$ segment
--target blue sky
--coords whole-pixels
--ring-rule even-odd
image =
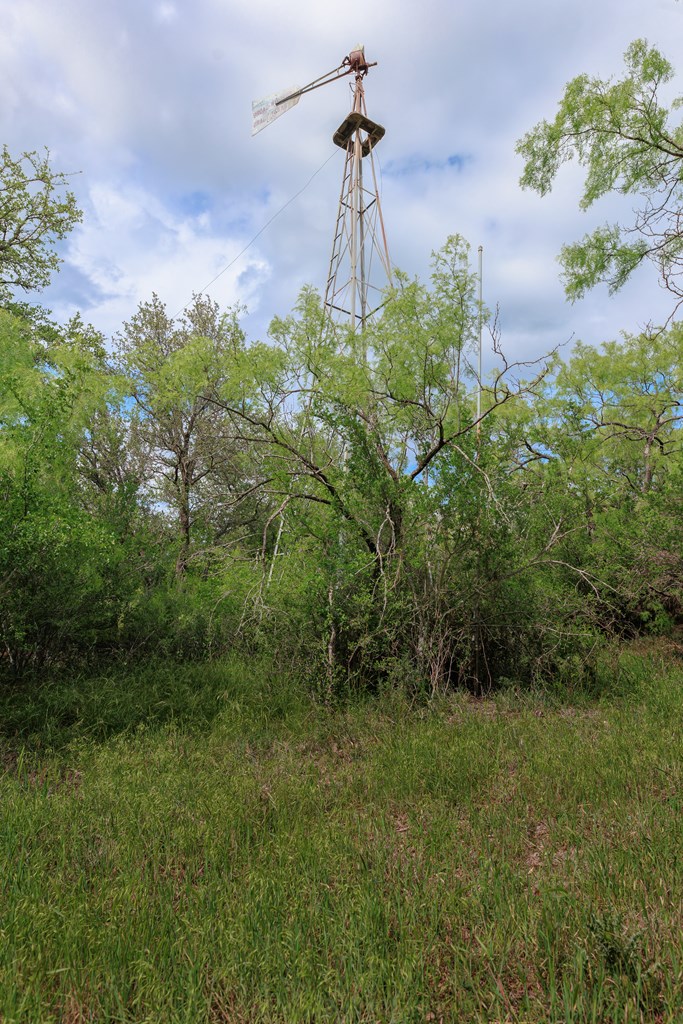
[[[387,129],[378,148],[384,216],[392,260],[411,275],[427,276],[430,252],[456,231],[484,250],[484,291],[489,306],[499,305],[504,349],[514,357],[534,356],[574,337],[593,344],[666,318],[673,304],[646,266],[617,298],[599,289],[574,306],[565,302],[555,260],[561,245],[625,209],[616,199],[579,214],[580,170],[565,168],[552,195],[543,199],[518,187],[521,165],[514,142],[540,119],[552,115],[566,81],[582,71],[602,76],[619,72],[625,47],[635,37],[646,37],[675,62],[683,51],[683,4],[672,0],[458,0],[326,0],[250,0],[1,0],[0,80],[2,140],[15,152],[49,146],[56,169],[79,172],[71,179],[85,218],[63,247],[64,268],[43,299],[61,320],[77,310],[110,337],[155,290],[173,314],[229,264],[260,229],[322,167],[306,189],[208,290],[222,305],[246,304],[245,327],[251,337],[264,337],[270,317],[288,313],[306,282],[321,288],[326,277],[343,158],[330,139],[349,106],[349,87],[342,81],[315,92],[253,139],[250,135],[251,101],[294,84],[303,84],[337,65],[359,39],[369,59],[379,61],[367,79],[368,114]],[[670,93],[683,92],[681,75]]]

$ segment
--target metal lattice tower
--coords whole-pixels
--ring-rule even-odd
[[[385,129],[368,118],[363,81],[370,66],[365,60],[363,48],[358,46],[345,60],[355,77],[352,109],[333,136],[333,142],[345,151],[345,158],[341,189],[325,294],[325,306],[333,322],[349,321],[354,330],[363,329],[369,318],[382,307],[382,290],[393,281],[377,181],[373,150],[385,133]]]
[[[362,45],[357,45],[338,67],[304,86],[269,96],[252,104],[252,136],[258,133],[298,103],[303,95],[347,76],[354,76],[352,110],[332,137],[335,144],[345,151],[345,162],[334,237],[325,292],[325,307],[332,321],[341,322],[350,321],[353,330],[363,329],[368,319],[382,307],[381,294],[386,285],[392,283],[392,273],[381,209],[373,152],[375,146],[385,134],[384,128],[367,117],[363,80],[376,62],[367,63]],[[362,162],[369,157],[369,175]]]

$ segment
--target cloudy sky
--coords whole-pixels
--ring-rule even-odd
[[[61,321],[77,310],[109,336],[155,291],[175,314],[196,291],[207,291],[223,305],[246,304],[245,327],[251,337],[264,337],[270,317],[288,313],[306,282],[322,288],[329,258],[343,158],[330,137],[349,108],[349,86],[343,81],[318,90],[256,137],[251,138],[251,100],[308,81],[338,65],[356,42],[364,42],[367,59],[379,61],[366,80],[368,114],[387,129],[377,150],[384,215],[392,261],[411,275],[427,276],[430,253],[456,231],[484,250],[485,299],[499,306],[505,349],[517,356],[533,356],[573,337],[594,343],[668,316],[672,303],[647,267],[614,299],[601,289],[574,306],[565,302],[555,259],[561,245],[624,210],[616,200],[579,214],[580,172],[568,166],[550,197],[520,191],[515,141],[543,117],[552,116],[565,82],[577,74],[618,75],[627,43],[644,36],[683,68],[683,1],[653,0],[289,0],[0,0],[0,138],[14,153],[48,146],[55,169],[78,172],[71,180],[85,219],[63,247],[64,268],[43,299]],[[232,267],[206,287],[277,213],[276,217]],[[683,73],[670,93],[683,92]]]

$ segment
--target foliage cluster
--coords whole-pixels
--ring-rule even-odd
[[[502,365],[483,387],[481,420],[476,422],[476,385],[470,359],[478,312],[465,243],[453,238],[436,258],[432,288],[404,280],[389,298],[383,318],[362,335],[329,335],[316,295],[306,292],[295,315],[273,324],[270,344],[246,343],[234,311],[225,314],[201,296],[175,325],[155,297],[126,325],[114,357],[107,356],[102,339],[78,320],[59,330],[34,311],[15,305],[1,312],[3,405],[0,435],[2,638],[4,668],[16,674],[69,659],[158,654],[200,658],[239,649],[295,660],[330,692],[353,683],[377,688],[390,676],[435,692],[461,683],[478,692],[500,681],[590,671],[590,655],[607,635],[671,627],[681,609],[681,367],[682,329],[608,342],[600,352],[580,345],[564,363],[556,356],[536,368]]]
[[[629,224],[608,223],[598,227],[581,240],[564,246],[560,256],[568,296],[574,300],[601,281],[608,285],[610,292],[618,291],[642,262],[653,263],[664,286],[676,297],[676,310],[683,299],[683,241],[680,217],[682,199],[683,125],[674,120],[683,100],[680,96],[668,107],[662,102],[661,91],[673,79],[674,69],[657,49],[641,38],[630,45],[625,54],[626,73],[618,82],[582,74],[568,83],[554,120],[540,122],[518,144],[518,152],[526,159],[521,184],[544,195],[550,191],[562,163],[574,159],[588,169],[580,208],[586,210],[614,191],[637,201]]]

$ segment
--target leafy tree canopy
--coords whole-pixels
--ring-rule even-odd
[[[82,218],[75,196],[67,187],[67,174],[51,170],[48,153],[26,152],[15,158],[4,145],[0,157],[0,292],[6,292],[8,286],[28,291],[45,287],[61,261],[54,248],[55,242],[64,238]]]
[[[625,52],[626,75],[617,81],[580,75],[567,84],[554,121],[541,121],[517,144],[517,151],[526,161],[520,184],[544,195],[550,191],[561,164],[575,158],[588,170],[580,208],[585,209],[610,192],[639,197],[641,201],[630,224],[606,224],[563,248],[560,257],[567,296],[574,300],[599,283],[607,283],[611,294],[621,288],[636,267],[647,259],[656,266],[663,284],[676,296],[679,304],[683,299],[683,231],[680,224],[683,205],[683,125],[674,122],[673,115],[683,103],[681,96],[667,108],[660,99],[661,87],[673,78],[673,68],[657,49],[649,46],[645,40],[635,40]]]

